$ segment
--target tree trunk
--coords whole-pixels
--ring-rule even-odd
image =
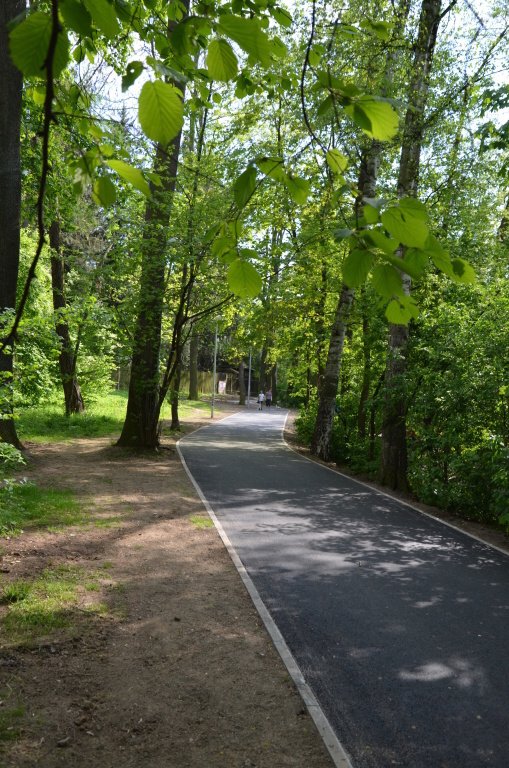
[[[64,395],[66,417],[73,413],[80,413],[84,411],[84,404],[76,375],[77,351],[73,352],[68,324],[64,314],[67,306],[65,295],[64,272],[64,262],[61,251],[60,223],[55,219],[49,229],[49,238],[51,251],[51,268],[52,290],[55,324],[55,329],[60,341],[61,347],[59,358],[59,366]]]
[[[245,374],[245,365],[244,360],[241,360],[239,364],[239,374],[238,372],[239,380],[239,405],[246,405],[246,397]]]
[[[422,0],[418,37],[415,48],[409,92],[409,106],[406,113],[397,189],[399,197],[416,196],[419,182],[420,157],[424,131],[424,112],[428,97],[430,73],[440,19],[441,0]],[[382,425],[382,448],[380,474],[380,481],[391,488],[406,491],[408,487],[407,470],[406,413],[405,379],[406,367],[406,356],[409,334],[408,326],[390,324],[388,354],[386,367],[384,409]],[[410,293],[410,278],[403,274],[403,284],[406,292]],[[400,256],[405,257],[403,249]]]
[[[24,11],[25,3],[21,0],[3,0],[0,4],[0,346],[8,342],[0,354],[0,439],[17,447],[21,447],[13,419],[13,344],[8,338],[12,316],[16,303],[16,292],[18,276],[20,241],[21,180],[20,157],[20,143],[22,76],[10,60],[8,42],[8,23]]]
[[[198,364],[199,342],[199,337],[196,330],[193,329],[190,341],[190,372],[189,395],[189,399],[195,401],[199,399],[198,384]]]
[[[122,432],[118,442],[118,446],[134,446],[142,448],[156,448],[159,443],[158,425],[160,410],[159,402],[161,329],[164,299],[166,262],[166,230],[172,206],[172,199],[176,181],[181,133],[174,139],[168,152],[157,145],[154,169],[162,179],[161,187],[153,186],[151,199],[147,202],[142,247],[142,268],[138,306],[138,313],[135,331],[127,410]]]
[[[179,398],[181,375],[182,367],[181,358],[180,358],[175,370],[174,378],[172,378],[171,389],[171,424],[170,429],[175,431],[180,429],[179,410]]]
[[[363,292],[362,301],[362,332],[363,354],[363,377],[358,409],[357,425],[358,435],[361,440],[365,441],[367,430],[367,405],[371,384],[371,354],[370,341],[368,337],[369,329],[369,322],[366,305],[365,292]]]

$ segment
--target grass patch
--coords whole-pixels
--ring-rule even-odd
[[[79,567],[63,565],[42,572],[38,578],[29,582],[20,580],[12,582],[3,589],[1,596],[2,602],[8,604],[7,612],[2,621],[3,629],[12,640],[31,639],[49,634],[56,630],[68,627],[72,624],[72,611],[78,604],[84,589],[89,590],[92,585],[98,585],[94,574],[87,573]],[[93,606],[87,606],[86,611],[103,613],[107,609],[101,604],[97,612]]]
[[[0,536],[13,536],[20,535],[26,528],[43,527],[51,529],[59,529],[64,526],[83,524],[90,522],[90,515],[86,513],[71,491],[50,489],[44,489],[29,483],[17,483],[0,488]]]
[[[0,743],[11,741],[19,737],[21,728],[20,719],[25,715],[25,707],[21,705],[7,708],[0,707]]]
[[[199,529],[205,529],[214,527],[214,523],[210,517],[201,515],[194,515],[189,517],[191,524],[195,527]]]

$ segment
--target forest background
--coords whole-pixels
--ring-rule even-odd
[[[241,385],[250,353],[261,388],[272,386],[275,402],[301,408],[298,431],[317,457],[342,464],[424,501],[484,522],[509,526],[509,340],[507,141],[507,38],[509,9],[505,2],[375,2],[278,4],[270,0],[233,0],[226,3],[147,0],[55,0],[30,3],[6,0],[0,12],[0,304],[2,308],[0,456],[7,471],[24,461],[22,447],[38,414],[77,433],[92,403],[104,401],[117,370],[130,367],[130,382],[119,446],[155,449],[159,445],[162,410],[169,402],[172,429],[178,429],[181,396],[197,399],[197,360],[211,367],[217,326],[220,357],[238,368]],[[185,369],[190,368],[190,391],[180,392]],[[13,495],[12,481],[6,481],[0,493]]]

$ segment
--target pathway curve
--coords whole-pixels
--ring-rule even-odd
[[[360,483],[295,454],[282,440],[286,411],[243,411],[185,437],[178,445],[192,476],[222,525],[355,768],[480,768],[485,766],[507,768],[509,756],[509,556]]]

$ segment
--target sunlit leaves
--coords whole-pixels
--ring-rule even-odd
[[[107,177],[101,177],[95,180],[93,187],[92,196],[95,203],[106,208],[116,202],[116,188],[112,181]]]
[[[303,205],[306,203],[310,190],[310,182],[307,180],[289,173],[284,175],[283,182],[287,189],[293,201],[299,205]]]
[[[427,212],[425,206],[418,201],[412,198],[402,198],[399,202],[398,206],[392,206],[382,213],[381,220],[385,228],[398,242],[411,247],[424,248],[429,234],[429,230],[426,222],[427,218]]]
[[[261,157],[256,159],[256,163],[261,172],[273,179],[277,181],[283,181],[285,176],[283,159],[271,157]]]
[[[75,0],[62,0],[59,4],[59,9],[67,27],[83,37],[92,36],[92,22],[91,15],[82,3]]]
[[[233,189],[235,201],[239,208],[243,208],[251,198],[256,188],[256,170],[251,164],[237,179],[233,185]]]
[[[10,51],[12,60],[18,69],[27,77],[35,76],[45,77],[45,65],[48,55],[52,31],[52,17],[40,10],[30,15],[14,28],[10,34]],[[58,76],[65,68],[69,59],[69,42],[65,32],[61,30],[58,34],[56,46],[53,58],[53,75]]]
[[[389,102],[369,96],[360,96],[351,103],[344,107],[346,112],[369,137],[381,141],[387,141],[394,138],[398,130],[399,120],[398,115]]]
[[[120,26],[118,20],[117,15],[113,6],[108,0],[83,0],[83,1],[91,16],[95,26],[106,38],[111,39],[120,33]]]
[[[113,170],[125,181],[149,198],[150,195],[150,187],[140,170],[123,161],[110,159],[106,161],[108,166]]]
[[[240,258],[234,260],[228,268],[227,277],[229,286],[233,293],[242,298],[254,298],[260,293],[262,286],[262,280],[256,269],[248,262]]]
[[[223,82],[227,82],[233,79],[237,76],[238,68],[238,63],[234,52],[231,46],[226,40],[220,39],[214,39],[209,42],[206,62],[209,75],[212,79]]]
[[[124,92],[130,88],[143,71],[144,67],[141,61],[132,61],[127,64],[124,74],[122,78],[122,91]]]
[[[138,104],[139,121],[143,131],[148,138],[165,146],[179,133],[183,124],[183,103],[180,91],[172,85],[159,80],[145,83],[141,91]]]
[[[287,28],[291,27],[293,21],[292,17],[286,9],[276,6],[269,9],[272,16],[279,25]]]
[[[332,172],[336,174],[341,174],[347,169],[348,165],[348,158],[342,154],[339,150],[335,149],[329,149],[326,154],[326,160]]]
[[[363,250],[354,250],[348,254],[343,265],[343,280],[349,287],[354,288],[361,286],[366,280],[374,262],[374,256],[369,251]]]
[[[254,18],[246,18],[227,14],[223,14],[220,18],[218,27],[220,31],[235,42],[247,53],[264,66],[269,66],[271,62],[271,49],[270,40],[267,34],[261,29],[260,22]]]

